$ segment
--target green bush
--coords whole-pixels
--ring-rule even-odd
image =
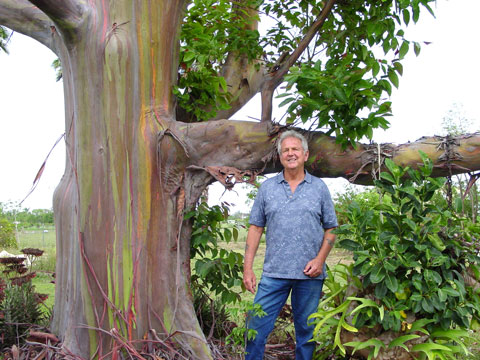
[[[353,202],[346,213],[348,221],[336,231],[342,238],[338,245],[353,252],[354,264],[341,270],[344,281],[336,284],[326,283],[327,295],[319,312],[312,317],[318,320],[315,332],[317,339],[325,342],[327,332],[334,336],[326,346],[345,354],[345,345],[356,351],[364,348],[371,349],[370,356],[376,356],[381,348],[389,349],[398,347],[432,356],[443,352],[443,358],[452,358],[456,352],[468,352],[462,343],[468,334],[465,330],[478,323],[480,308],[480,296],[474,288],[464,285],[467,275],[475,280],[480,278],[479,258],[474,250],[465,243],[471,235],[455,214],[431,201],[435,194],[445,184],[445,179],[435,179],[430,177],[433,167],[432,162],[422,153],[424,164],[417,170],[399,167],[387,158],[386,162],[389,172],[383,172],[376,184],[383,194],[388,194],[392,202],[377,205],[374,209],[366,209]],[[370,334],[370,341],[342,342],[342,332],[356,333],[361,330]],[[380,335],[386,331],[396,335],[396,339],[387,344],[379,340]],[[428,334],[425,344],[414,344],[421,334]]]
[[[0,217],[0,247],[5,248],[16,248],[17,244],[15,234],[15,228],[13,223],[12,223],[8,220],[6,218]]]

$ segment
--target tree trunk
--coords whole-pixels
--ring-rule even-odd
[[[199,359],[209,358],[209,351],[197,322],[188,287],[189,252],[185,240],[188,236],[188,223],[181,239],[183,213],[186,204],[193,205],[210,178],[205,176],[194,181],[186,172],[186,155],[181,145],[168,132],[175,111],[170,88],[176,79],[179,22],[183,8],[183,1],[165,1],[151,2],[98,2],[97,8],[88,8],[89,15],[83,18],[81,34],[72,29],[59,33],[66,41],[60,52],[65,87],[67,160],[66,172],[54,195],[57,232],[57,279],[55,311],[52,329],[63,337],[64,347],[76,354],[87,357],[104,355],[120,347],[125,340],[168,338],[181,344],[182,349]],[[164,135],[157,148],[157,136],[161,131]]]

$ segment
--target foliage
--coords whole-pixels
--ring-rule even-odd
[[[51,66],[52,66],[55,71],[56,75],[56,80],[57,82],[61,80],[63,76],[63,72],[61,62],[59,58],[58,58],[53,61]]]
[[[337,140],[345,146],[365,137],[371,139],[375,128],[387,128],[389,124],[386,118],[391,114],[391,102],[384,96],[392,94],[392,87],[399,87],[399,78],[403,73],[402,61],[408,52],[420,53],[421,44],[405,38],[404,27],[417,22],[423,9],[434,15],[430,5],[435,0],[389,0],[373,5],[368,0],[338,1],[321,28],[284,79],[287,83],[285,90],[279,97],[286,97],[280,106],[289,104],[287,122],[293,122],[297,119],[314,124],[337,136]],[[192,120],[208,120],[215,116],[217,110],[229,108],[229,103],[233,100],[221,71],[229,53],[239,56],[245,55],[250,63],[274,73],[297,48],[320,14],[325,2],[316,0],[259,1],[250,0],[241,4],[224,0],[195,0],[189,7],[182,26],[179,80],[174,92],[178,99],[180,107],[190,114]],[[260,19],[269,26],[261,36],[252,24]]]
[[[3,248],[11,248],[9,247],[16,248],[17,244],[15,234],[15,229],[14,224],[9,221],[9,220],[5,218],[0,214],[0,246]]]
[[[237,350],[240,354],[244,353],[246,342],[248,340],[254,339],[258,331],[251,329],[247,329],[248,316],[256,316],[261,317],[266,315],[262,308],[260,304],[254,304],[248,301],[240,301],[237,306],[229,309],[230,315],[234,318],[239,318],[239,315],[249,314],[242,317],[246,320],[241,323],[237,325],[226,338],[226,343],[230,345],[234,345]]]
[[[188,10],[181,31],[181,43],[179,77],[178,85],[173,89],[180,106],[189,113],[197,120],[207,120],[215,116],[218,110],[227,109],[232,98],[228,91],[225,79],[219,74],[221,64],[225,63],[227,56],[231,51],[236,56],[246,55],[249,61],[254,61],[263,51],[258,42],[259,34],[257,30],[248,28],[250,23],[258,19],[256,13],[248,9],[255,6],[256,1],[244,1],[241,7],[237,3],[225,0],[194,0]]]
[[[409,1],[383,1],[373,6],[369,1],[357,0],[345,2],[337,2],[323,25],[321,32],[310,45],[300,64],[290,68],[290,74],[285,77],[288,91],[278,97],[286,97],[280,106],[289,104],[287,122],[293,122],[298,118],[304,123],[313,121],[318,127],[326,129],[328,134],[335,134],[338,141],[345,146],[349,143],[355,146],[355,141],[365,137],[372,139],[374,129],[380,127],[386,129],[389,124],[386,117],[391,115],[391,102],[385,99],[384,95],[391,95],[392,86],[399,88],[399,78],[403,73],[402,60],[411,49],[418,55],[421,45],[405,38],[403,27],[408,25],[411,20],[418,22],[421,5],[433,14],[429,4],[433,0]],[[273,35],[276,41],[281,40],[279,50],[291,53],[297,46],[299,40],[304,36],[306,29],[314,23],[324,3],[317,1],[298,1],[291,0],[282,2],[266,2],[265,9],[266,14],[286,19],[269,31],[268,35]],[[296,34],[290,37],[286,34],[292,33]]]
[[[0,203],[0,216],[4,217],[14,224],[15,220],[18,224],[19,228],[26,228],[34,226],[38,228],[42,226],[53,226],[54,222],[53,210],[49,209],[35,209],[31,210],[27,208],[20,209],[18,205],[14,203]]]
[[[36,273],[29,270],[24,262],[26,257],[20,257],[1,258],[0,263],[3,267],[3,277],[0,277],[0,333],[2,337],[0,344],[0,349],[4,349],[15,344],[18,345],[25,340],[31,327],[35,325],[46,325],[47,319],[41,307],[48,296],[44,294],[37,293],[35,287],[32,283],[32,279],[36,276]],[[42,255],[43,251],[36,249],[23,249],[22,251],[31,261]]]
[[[387,158],[386,162],[389,172],[383,172],[376,184],[383,194],[389,194],[391,202],[377,205],[375,209],[365,209],[354,203],[349,206],[348,221],[336,231],[345,238],[339,242],[340,246],[353,252],[355,263],[340,272],[342,280],[339,284],[325,283],[329,291],[322,305],[322,310],[313,317],[319,319],[315,332],[317,338],[322,338],[328,333],[334,333],[333,341],[327,345],[345,354],[345,345],[357,350],[363,345],[353,342],[346,344],[341,342],[341,331],[356,332],[363,329],[374,331],[379,325],[382,332],[390,331],[397,334],[397,340],[388,346],[401,346],[414,338],[406,335],[414,335],[412,328],[428,335],[428,343],[412,345],[411,351],[423,351],[429,357],[441,351],[467,351],[463,346],[465,331],[459,337],[456,329],[468,329],[471,324],[479,323],[480,299],[474,287],[464,286],[466,273],[479,280],[480,276],[478,264],[480,260],[476,252],[466,246],[465,240],[473,235],[460,227],[460,219],[449,211],[431,202],[435,194],[444,185],[445,179],[434,179],[430,177],[433,167],[432,162],[422,153],[424,164],[417,170],[399,167]],[[383,346],[374,340],[374,335],[369,345],[373,357]]]
[[[194,211],[187,213],[185,218],[194,217],[191,245],[191,258],[194,263],[194,270],[191,283],[196,313],[203,331],[209,337],[214,336],[218,339],[224,339],[231,347],[230,351],[234,352],[243,351],[244,345],[244,336],[255,336],[253,330],[247,330],[243,321],[238,324],[239,314],[252,313],[262,315],[261,309],[249,302],[241,301],[238,289],[245,291],[242,280],[243,260],[243,255],[234,251],[224,249],[219,247],[219,241],[227,243],[238,240],[238,230],[235,225],[231,228],[225,227],[228,216],[228,205],[224,203],[220,206],[208,206],[206,202],[201,202]],[[234,318],[237,322],[232,321]]]
[[[3,51],[8,54],[7,44],[10,37],[10,35],[8,31],[5,27],[1,26],[0,27],[0,50]]]
[[[228,208],[226,204],[216,205],[210,208],[204,201],[197,206],[196,210],[186,214],[185,219],[194,217],[194,222],[192,234],[190,256],[194,263],[192,277],[192,287],[196,287],[212,293],[216,296],[220,296],[222,303],[233,303],[240,299],[240,295],[233,289],[236,286],[243,286],[242,280],[243,272],[243,255],[234,251],[219,248],[218,242],[223,241],[227,243],[238,240],[238,230],[235,226],[231,228],[222,227],[228,217]]]

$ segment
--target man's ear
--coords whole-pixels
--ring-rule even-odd
[[[305,161],[307,161],[309,156],[309,152],[308,149],[305,153]]]

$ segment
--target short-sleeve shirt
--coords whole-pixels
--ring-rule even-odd
[[[306,264],[317,256],[323,243],[324,229],[334,228],[338,225],[333,203],[328,188],[322,180],[306,172],[304,180],[298,185],[293,194],[288,183],[281,172],[274,177],[266,180],[260,187],[250,214],[249,223],[260,227],[266,227],[266,251],[263,270],[263,274],[269,277],[291,279],[312,279],[303,273]],[[324,279],[326,275],[326,265],[324,264],[323,273],[314,279]]]

